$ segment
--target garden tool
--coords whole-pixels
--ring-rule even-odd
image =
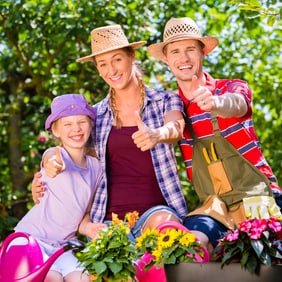
[[[203,147],[203,154],[208,165],[208,170],[212,181],[215,194],[218,195],[231,191],[232,189],[221,160],[219,159],[218,158],[216,153],[215,148],[214,142],[211,142],[211,146],[210,154],[208,153],[208,149],[205,147]]]
[[[57,258],[65,252],[69,250],[81,249],[84,248],[84,244],[77,240],[73,240],[69,241],[65,246],[58,250],[45,262],[43,260],[43,256],[39,245],[37,241],[30,235],[26,233],[20,232],[14,232],[7,237],[3,242],[0,249],[0,282],[43,282],[51,266]],[[26,244],[13,244],[14,240],[20,238]]]

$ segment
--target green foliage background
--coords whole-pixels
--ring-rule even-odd
[[[0,143],[1,148],[0,171],[0,240],[6,236],[19,218],[23,216],[32,203],[30,190],[31,182],[34,172],[38,171],[42,152],[53,142],[47,137],[38,139],[39,135],[44,137],[44,123],[49,111],[50,102],[54,96],[66,93],[83,93],[92,104],[99,101],[107,94],[107,87],[98,75],[93,65],[76,63],[78,57],[90,54],[90,33],[93,28],[114,23],[122,26],[130,41],[147,40],[148,45],[161,40],[165,23],[169,18],[187,16],[196,20],[204,34],[216,36],[220,39],[220,46],[206,58],[205,69],[217,78],[240,78],[248,81],[253,92],[254,121],[263,151],[278,178],[282,182],[281,102],[282,98],[281,81],[282,68],[281,41],[282,36],[281,21],[281,1],[242,1],[196,0],[192,1],[176,0],[125,0],[107,1],[95,0],[91,1],[81,0],[76,1],[44,0],[0,0]],[[176,90],[176,83],[166,66],[150,57],[144,47],[137,51],[137,57],[144,72],[146,82],[153,87]],[[177,150],[180,175],[189,206],[193,208],[198,201],[191,186],[187,181],[183,163]]]

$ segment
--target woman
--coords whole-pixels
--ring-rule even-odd
[[[119,25],[111,25],[94,29],[91,33],[91,40],[92,54],[77,60],[79,62],[94,62],[99,74],[110,87],[109,94],[102,101],[95,105],[97,113],[94,130],[96,150],[104,171],[104,178],[97,190],[91,212],[84,220],[85,233],[90,237],[97,233],[107,222],[111,220],[112,212],[117,213],[120,219],[128,212],[137,211],[140,217],[131,234],[133,239],[139,236],[143,230],[157,226],[161,222],[169,220],[181,221],[181,218],[187,214],[186,202],[182,193],[178,176],[174,148],[174,144],[181,139],[184,125],[182,113],[183,105],[179,95],[159,90],[154,90],[144,85],[142,78],[135,64],[135,49],[144,45],[145,41],[129,43],[123,31]],[[51,176],[56,176],[62,169],[61,159],[56,159],[54,152],[45,157],[44,165]],[[38,203],[40,189],[34,180],[33,191],[34,200]]]

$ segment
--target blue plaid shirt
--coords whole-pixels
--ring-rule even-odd
[[[163,195],[169,207],[173,208],[178,214],[181,217],[187,214],[187,209],[185,200],[182,192],[178,174],[174,148],[173,144],[160,143],[150,150],[153,164],[158,182]],[[95,148],[99,157],[104,173],[103,179],[97,189],[96,194],[90,215],[93,222],[103,222],[106,213],[107,197],[106,153],[107,142],[114,121],[113,118],[113,113],[110,106],[109,95],[104,99],[95,105],[97,112],[97,117],[95,122],[95,126],[93,130],[93,135],[95,142]],[[142,120],[149,128],[158,128],[164,125],[164,118],[166,113],[173,110],[178,110],[183,112],[183,104],[181,99],[177,94],[161,90],[155,90],[146,86],[145,91],[145,96],[144,105],[142,111]]]

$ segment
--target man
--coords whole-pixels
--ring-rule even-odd
[[[187,228],[194,231],[202,242],[210,245],[210,250],[216,245],[217,241],[228,228],[234,228],[240,221],[250,217],[267,217],[271,215],[281,216],[279,209],[273,199],[273,194],[281,207],[281,188],[277,185],[275,176],[262,154],[252,121],[252,95],[248,85],[245,81],[236,79],[232,80],[228,79],[220,80],[212,78],[208,73],[203,70],[203,60],[218,44],[218,39],[214,37],[203,37],[196,23],[191,18],[172,18],[166,24],[163,36],[163,42],[150,45],[148,49],[149,54],[167,64],[178,82],[178,92],[185,105],[186,113],[186,127],[183,138],[180,142],[180,147],[186,167],[188,179],[191,180],[200,199],[202,206],[189,214],[184,223]]]

